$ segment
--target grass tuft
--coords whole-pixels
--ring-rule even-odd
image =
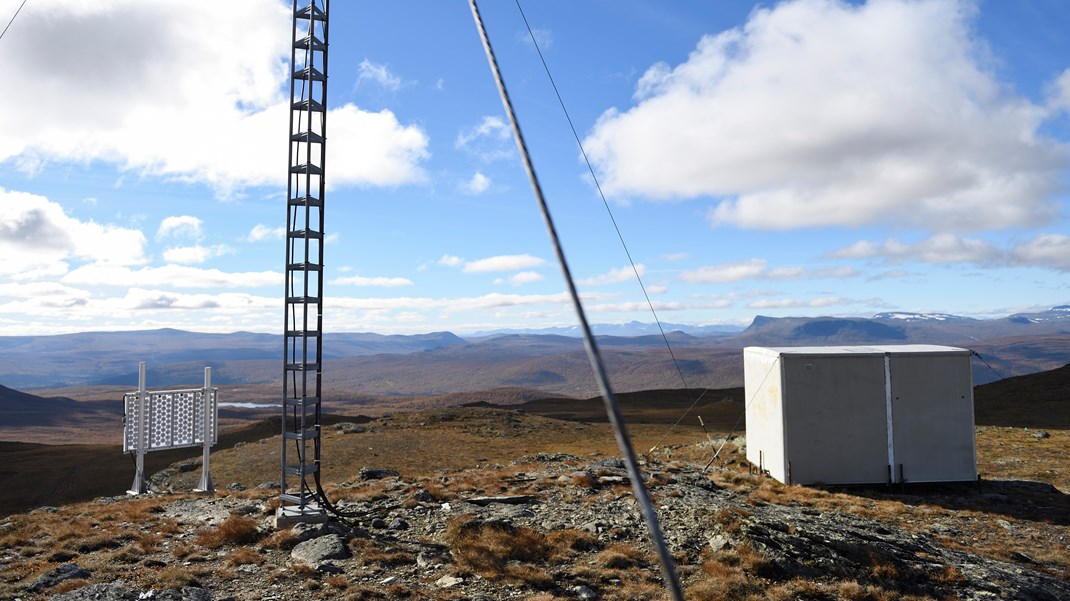
[[[227,545],[242,545],[255,543],[262,536],[255,521],[246,516],[232,514],[223,523],[212,529],[198,531],[196,540],[198,544],[209,549],[217,549]]]

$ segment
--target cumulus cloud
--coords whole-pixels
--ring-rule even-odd
[[[211,258],[232,252],[231,248],[225,245],[204,246],[197,244],[192,246],[174,247],[166,249],[163,254],[164,260],[170,263],[189,264],[197,264],[202,263]]]
[[[1067,69],[1051,83],[1049,94],[1049,104],[1053,110],[1060,110],[1070,114],[1070,69]]]
[[[983,240],[961,237],[950,234],[938,234],[918,243],[906,243],[894,238],[889,239],[880,244],[864,240],[857,242],[848,247],[831,252],[832,257],[852,259],[879,257],[893,261],[913,260],[928,263],[981,263],[995,261],[1002,253],[996,246]]]
[[[246,238],[247,242],[257,242],[265,240],[281,240],[285,234],[285,229],[280,226],[275,228],[262,224],[257,223],[250,231]]]
[[[184,215],[182,216],[169,216],[162,220],[155,235],[159,238],[172,237],[187,237],[196,238],[201,236],[201,227],[203,224],[202,220],[193,216]]]
[[[597,286],[626,282],[635,280],[637,276],[642,277],[646,270],[644,264],[636,264],[634,269],[630,266],[612,269],[608,272],[591,278],[584,279],[579,281],[580,285]]]
[[[1009,260],[1012,265],[1023,266],[1044,267],[1064,272],[1070,271],[1070,236],[1059,234],[1042,234],[1030,240],[1015,246],[1009,251]]]
[[[1052,198],[1070,161],[1068,146],[1046,138],[1039,129],[1051,111],[1017,96],[987,68],[972,23],[976,9],[968,0],[873,1],[860,5],[839,0],[796,0],[753,11],[745,26],[703,38],[684,64],[652,66],[638,82],[633,108],[605,112],[584,143],[608,194],[656,199],[717,198],[709,220],[751,228],[781,229],[830,225],[898,224],[945,232],[1042,224],[1057,214]]]
[[[514,286],[519,286],[530,283],[541,281],[545,278],[540,274],[533,271],[523,271],[512,275],[508,279],[509,283]]]
[[[339,277],[332,281],[333,284],[372,287],[392,287],[409,286],[414,284],[412,280],[402,277],[375,277],[353,276]]]
[[[515,150],[510,127],[502,118],[493,116],[485,116],[479,125],[459,133],[455,141],[455,148],[469,152],[486,162],[509,158],[514,155]]]
[[[478,171],[461,187],[466,193],[476,195],[481,194],[490,188],[491,182],[490,178],[485,175],[481,172]]]
[[[553,46],[554,38],[552,30],[544,28],[532,28],[530,34],[526,30],[517,34],[517,40],[524,44],[533,45],[532,37],[534,37],[534,43],[538,45],[538,48],[545,52]]]
[[[216,269],[208,269],[177,265],[167,265],[160,267],[146,267],[135,269],[125,266],[94,263],[74,269],[60,279],[64,284],[124,287],[137,286],[155,286],[179,289],[184,288],[220,288],[224,289],[269,286],[283,286],[283,274],[276,272],[226,272]]]
[[[266,309],[275,307],[278,303],[277,299],[240,293],[192,294],[163,290],[154,290],[132,287],[118,303],[130,310],[183,309],[188,310],[218,309],[247,311],[253,309]]]
[[[236,0],[227,4],[227,18],[242,24],[222,37],[218,36],[219,10],[210,4],[168,0],[105,0],[89,3],[43,0],[30,4],[4,42],[20,49],[20,61],[0,61],[0,80],[22,94],[0,96],[0,162],[11,160],[22,170],[38,170],[51,161],[104,161],[139,173],[210,184],[223,196],[247,186],[276,183],[287,152],[280,136],[289,114],[285,93],[288,71],[290,19],[288,6],[273,0]],[[390,111],[369,112],[347,103],[330,111],[331,141],[327,149],[332,185],[350,184],[395,185],[422,180],[425,176],[420,164],[427,156],[427,135],[416,126],[402,125]]]
[[[520,255],[503,255],[465,262],[463,268],[463,272],[476,273],[507,271],[513,271],[527,269],[544,265],[547,262],[541,258],[526,254]]]
[[[144,262],[144,249],[147,241],[141,231],[108,224],[99,224],[93,221],[84,221],[68,215],[60,205],[44,197],[32,194],[0,189],[0,254],[5,258],[0,263],[0,274],[16,276],[62,275],[67,269],[67,261],[73,260],[116,265],[136,265]]]
[[[685,271],[680,274],[681,280],[693,284],[729,283],[750,279],[773,280],[824,279],[839,279],[855,277],[860,274],[854,268],[843,266],[814,269],[795,266],[769,268],[765,259],[750,259],[745,261],[732,262]]]
[[[357,85],[358,87],[365,82],[373,82],[389,91],[396,91],[401,88],[402,82],[401,78],[391,72],[387,66],[383,64],[373,63],[365,58],[361,62],[358,68],[358,76]]]
[[[760,300],[749,303],[747,306],[754,309],[775,309],[798,308],[821,308],[839,305],[852,304],[852,300],[839,297],[820,297],[806,300],[796,299]]]
[[[938,234],[917,242],[905,242],[892,238],[880,243],[863,240],[829,254],[833,257],[848,259],[879,259],[890,263],[915,262],[934,264],[951,264],[956,263],[971,264],[986,267],[1030,267],[1050,269],[1063,272],[1070,271],[1070,237],[1062,234],[1042,233],[1030,239],[1014,243],[1004,247],[985,240],[961,237],[949,234]]]

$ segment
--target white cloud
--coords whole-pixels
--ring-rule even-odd
[[[28,300],[31,304],[41,308],[66,308],[84,306],[88,301],[91,295],[88,291],[63,285],[55,282],[31,282],[29,283],[0,283],[0,297]]]
[[[759,259],[751,259],[746,261],[727,263],[714,266],[705,266],[698,269],[682,272],[680,277],[684,281],[690,283],[726,283],[759,277],[766,270],[766,261]]]
[[[584,145],[600,171],[604,189],[610,194],[669,199],[711,196],[721,200],[710,213],[710,221],[752,228],[783,229],[814,226],[889,223],[946,231],[1042,224],[1057,214],[1052,198],[1070,161],[1067,146],[1044,137],[1038,130],[1051,112],[1017,96],[985,66],[984,51],[970,25],[976,8],[966,0],[907,1],[885,0],[859,5],[838,0],[797,0],[755,10],[745,26],[702,39],[687,61],[677,66],[655,65],[638,82],[634,108],[604,113]]]
[[[552,30],[541,28],[532,28],[530,35],[527,30],[517,34],[517,39],[522,43],[532,45],[532,37],[534,37],[539,48],[544,52],[553,46],[554,38]]]
[[[873,275],[867,279],[871,281],[876,281],[890,279],[901,279],[909,277],[913,274],[909,272],[901,269],[892,269]]]
[[[168,291],[131,288],[119,303],[129,310],[184,309],[190,310],[207,309],[243,310],[273,308],[278,305],[278,300],[274,298],[249,295],[240,293],[192,294]]]
[[[525,271],[514,274],[508,278],[509,283],[514,286],[519,286],[530,283],[541,281],[545,278],[540,274],[533,271]]]
[[[28,104],[17,95],[0,95],[0,162],[13,159],[19,169],[38,170],[51,161],[105,161],[135,172],[211,184],[220,195],[228,195],[247,185],[276,185],[287,152],[281,134],[289,114],[284,90],[288,75],[290,8],[274,0],[236,0],[227,4],[227,18],[242,25],[220,38],[218,9],[209,3],[191,3],[180,0],[102,0],[92,3],[40,0],[31,6],[5,38],[5,44],[20,49],[20,61],[0,61],[0,78],[8,89],[17,89],[36,99]],[[328,149],[332,185],[352,184],[395,185],[424,180],[420,164],[427,156],[427,135],[416,126],[401,125],[390,111],[367,112],[349,104],[330,110],[331,140]],[[211,132],[212,143],[205,144],[205,132]]]
[[[651,304],[644,302],[622,302],[620,303],[591,303],[584,308],[591,313],[631,313],[640,312],[649,313],[652,309],[657,312],[678,311],[697,308],[693,305],[677,302],[655,302]]]
[[[914,260],[929,263],[984,263],[997,260],[1001,253],[999,249],[986,241],[961,237],[950,234],[937,234],[921,242],[910,244],[891,238],[880,244],[863,240],[829,254],[834,257],[851,259],[879,257],[892,261]]]
[[[1063,111],[1070,115],[1070,69],[1067,69],[1058,77],[1053,80],[1049,87],[1049,104],[1052,110],[1057,111]]]
[[[566,292],[554,294],[536,294],[528,295],[492,293],[475,297],[443,298],[411,297],[382,297],[368,298],[344,297],[332,301],[332,306],[344,310],[373,310],[377,311],[398,310],[439,310],[449,313],[469,311],[481,311],[517,307],[523,307],[546,304],[567,306],[572,301]],[[598,299],[596,295],[585,295],[584,298]]]
[[[231,248],[225,245],[216,245],[207,247],[197,244],[192,246],[178,247],[174,247],[166,249],[163,254],[164,260],[170,263],[191,264],[199,264],[204,262],[211,258],[232,252]]]
[[[578,281],[580,285],[595,286],[606,285],[625,282],[634,281],[637,276],[642,277],[646,270],[644,264],[636,264],[634,269],[630,266],[615,269],[611,269],[608,273]]]
[[[1042,233],[1030,239],[1002,247],[984,240],[960,237],[948,234],[938,234],[919,242],[909,243],[892,238],[880,243],[863,240],[831,253],[833,257],[849,259],[878,259],[893,263],[913,261],[932,264],[949,264],[958,263],[973,264],[986,267],[1029,267],[1050,269],[1058,271],[1070,271],[1070,237],[1062,234]]]
[[[62,275],[67,269],[66,261],[74,260],[121,265],[136,265],[144,262],[145,237],[140,231],[78,219],[67,215],[61,205],[37,195],[0,189],[0,255],[4,256],[0,264],[0,274],[16,276]]]
[[[383,64],[373,63],[365,58],[361,62],[358,68],[358,75],[357,86],[360,86],[363,82],[368,81],[374,82],[389,91],[396,91],[401,88],[402,82],[401,78],[391,72],[387,66]]]
[[[680,278],[687,283],[727,283],[750,279],[775,280],[821,279],[843,279],[859,276],[857,270],[846,266],[814,269],[796,266],[768,268],[765,259],[751,259],[745,261],[726,263],[713,266],[705,266],[698,269],[682,272]]]
[[[672,253],[663,255],[662,259],[669,262],[676,262],[684,260],[689,257],[689,253],[685,252],[680,252],[676,253]]]
[[[172,237],[182,237],[197,238],[201,236],[201,227],[203,224],[202,220],[193,216],[184,215],[180,216],[169,216],[162,220],[155,235],[159,238]]]
[[[508,124],[499,117],[485,116],[478,126],[459,133],[455,141],[455,147],[473,154],[485,162],[489,162],[512,157],[515,151],[511,130]]]
[[[438,262],[441,265],[449,267],[456,267],[462,265],[465,261],[461,258],[456,256],[450,255],[445,255],[439,259]]]
[[[349,276],[337,278],[331,282],[332,284],[374,287],[397,287],[414,285],[413,281],[407,278],[399,277],[376,277]]]
[[[527,269],[544,265],[546,261],[538,257],[526,254],[520,255],[503,255],[491,257],[473,261],[465,262],[463,272],[478,273],[502,271],[513,271]]]
[[[467,182],[461,187],[466,193],[476,195],[483,193],[491,187],[491,180],[481,172],[477,171],[468,182]]]
[[[126,287],[135,286],[158,286],[178,289],[187,288],[239,288],[269,286],[283,286],[283,274],[276,272],[226,272],[216,269],[207,269],[175,265],[134,269],[128,267],[95,263],[74,269],[61,278],[62,283],[82,285]]]
[[[247,242],[257,242],[265,240],[281,240],[285,234],[285,229],[282,227],[273,227],[257,223],[250,231],[246,238]]]
[[[1017,245],[1009,251],[1009,263],[1016,266],[1044,267],[1063,272],[1070,272],[1070,236],[1059,234],[1041,234],[1026,242]]]
[[[822,297],[808,300],[792,299],[770,300],[763,300],[751,302],[747,306],[754,309],[775,309],[798,308],[821,308],[838,305],[851,304],[853,301],[839,297]]]

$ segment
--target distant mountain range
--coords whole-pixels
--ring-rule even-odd
[[[982,369],[974,373],[977,383],[1059,367],[1070,362],[1070,306],[1058,306],[1047,311],[986,320],[942,314],[882,313],[871,318],[803,317],[756,317],[748,328],[670,324],[600,324],[594,328],[624,390],[680,387],[680,377],[665,346],[667,339],[690,386],[728,387],[741,385],[742,368],[739,350],[746,346],[793,346],[920,343],[960,346],[979,351],[1000,375]],[[385,335],[370,333],[335,333],[324,336],[324,357],[332,368],[325,370],[325,389],[341,394],[406,395],[438,394],[504,387],[525,387],[567,394],[585,394],[592,384],[582,343],[573,327],[535,330],[485,332],[463,338],[448,332],[413,335]],[[200,380],[200,368],[210,364],[216,384],[272,385],[281,382],[282,336],[252,333],[209,334],[163,329],[131,332],[96,332],[51,336],[0,337],[0,384],[21,390],[106,385],[136,386],[138,361],[149,363],[150,387],[194,384]]]
[[[730,336],[741,332],[745,327],[736,325],[692,325],[668,323],[657,324],[632,321],[627,323],[617,324],[591,324],[592,332],[597,335],[632,337],[636,336],[659,335],[663,332],[683,332],[693,336]],[[470,339],[504,335],[520,334],[557,335],[575,337],[582,337],[583,333],[578,326],[522,329],[501,329],[475,332],[465,337]]]

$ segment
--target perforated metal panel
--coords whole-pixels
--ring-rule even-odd
[[[141,414],[138,392],[124,394],[125,416],[124,441],[124,452],[135,451],[153,451],[204,445],[206,438],[204,389],[146,392],[145,415]],[[217,414],[218,389],[212,388],[209,393],[207,435],[209,444],[215,444],[218,439]]]

